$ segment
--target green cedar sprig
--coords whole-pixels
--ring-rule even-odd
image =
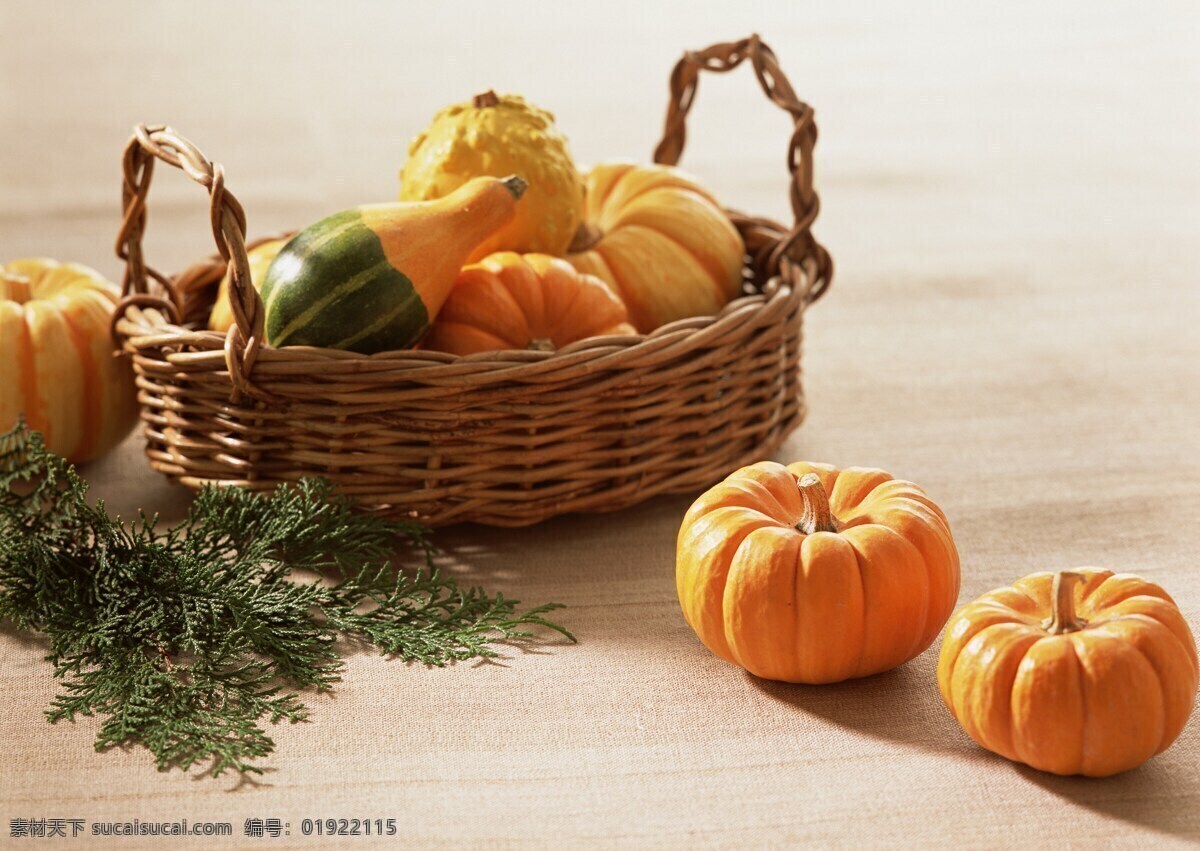
[[[137,743],[151,750],[161,771],[209,762],[211,774],[261,772],[256,762],[274,751],[263,722],[303,721],[308,713],[296,690],[329,691],[344,668],[335,644],[339,635],[405,661],[441,666],[455,660],[495,656],[494,641],[528,639],[533,625],[574,637],[544,616],[559,606],[550,603],[518,614],[515,601],[474,588],[465,590],[434,568],[427,531],[418,525],[358,513],[323,480],[304,480],[265,496],[239,488],[206,488],[198,494],[185,521],[162,532],[145,513],[132,523],[110,518],[102,502],[87,504],[87,484],[64,459],[47,450],[40,435],[20,425],[0,437],[0,619],[49,637],[48,657],[63,688],[46,713],[49,722],[95,715],[104,719],[96,741],[97,750]],[[399,544],[422,556],[422,566],[413,572],[391,566]],[[292,574],[299,569],[325,576],[305,582]]]

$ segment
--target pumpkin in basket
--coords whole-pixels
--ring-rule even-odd
[[[256,289],[261,290],[268,267],[286,243],[288,239],[274,239],[262,243],[247,251],[247,259],[251,277],[251,282]],[[231,285],[231,271],[227,270],[220,283],[217,298],[210,314],[209,329],[225,332],[234,324],[234,317],[229,300],[229,289]]]
[[[1168,747],[1179,735],[1190,716],[1197,694],[1198,658],[1191,631],[1173,600],[1160,586],[1135,576],[1090,567],[1069,571],[1037,573],[981,597],[958,612],[947,629],[940,656],[937,681],[945,703],[970,736],[982,746],[1005,757],[1052,773],[1106,776],[1133,768]]]
[[[625,302],[634,325],[644,334],[677,319],[714,314],[742,292],[742,274],[745,250],[741,236],[712,196],[692,178],[675,167],[610,162],[594,167],[585,180],[585,220],[571,245],[567,259],[580,271],[600,277]]]
[[[839,470],[824,464],[762,462],[740,469],[702,495],[686,513],[677,541],[677,590],[685,618],[711,652],[763,678],[802,683],[829,683],[887,671],[918,655],[931,644],[953,609],[959,589],[959,558],[945,516],[921,488],[876,469],[854,468]]]
[[[636,333],[628,321],[625,307],[597,278],[579,273],[565,261],[542,254],[521,255],[511,252],[499,252],[463,269],[422,348],[462,355],[502,349],[526,349],[552,351],[590,336]]]
[[[61,264],[49,259],[22,259],[0,268],[0,405],[0,432],[9,429],[22,415],[30,428],[42,433],[49,448],[74,463],[87,462],[109,451],[127,435],[137,418],[137,402],[132,372],[126,360],[115,357],[110,331],[110,315],[120,296],[119,289],[92,269],[73,263]]]
[[[516,217],[472,252],[472,262],[498,250],[563,255],[581,219],[583,183],[569,152],[565,138],[555,125],[553,115],[515,95],[499,95],[489,91],[476,96],[470,103],[454,104],[440,111],[426,130],[413,140],[401,177],[401,201],[428,201],[446,196],[471,178],[483,175],[501,177],[515,173],[530,185]]]

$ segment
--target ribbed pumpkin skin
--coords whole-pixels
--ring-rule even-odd
[[[1172,599],[1160,586],[1135,576],[1094,568],[1073,569],[1084,578],[1071,590],[1077,615],[1087,622],[1079,630],[1053,635],[1045,624],[1054,607],[1054,573],[1036,573],[979,598],[956,613],[947,629],[940,656],[938,682],[945,703],[971,737],[983,747],[1012,760],[1059,775],[1107,776],[1131,769],[1168,747],[1179,735],[1191,714],[1197,691],[1197,652],[1191,631]]]
[[[498,252],[462,270],[423,347],[460,355],[504,349],[540,349],[554,351],[573,342],[598,335],[637,333],[627,321],[626,308],[599,279],[578,272],[565,261],[542,254]]]
[[[627,306],[634,325],[644,334],[677,319],[714,314],[742,292],[742,273],[745,250],[741,236],[712,196],[686,173],[672,167],[611,163],[595,166],[585,180],[585,228],[592,231],[582,246],[577,238],[567,259],[581,271],[603,279]]]
[[[46,259],[25,259],[6,264],[0,277],[0,430],[8,430],[22,414],[30,428],[42,433],[49,448],[76,464],[92,460],[111,450],[128,434],[137,418],[137,402],[132,372],[127,360],[114,357],[109,320],[120,291],[96,272],[79,264],[62,264]]]
[[[253,286],[261,291],[266,272],[272,262],[286,243],[286,239],[264,242],[248,252],[247,257]],[[231,285],[231,276],[228,270],[220,283],[216,301],[210,314],[209,329],[225,332],[234,324],[234,317],[229,300],[229,289]]]
[[[583,183],[569,152],[566,139],[554,123],[554,115],[514,95],[497,96],[489,92],[470,102],[455,104],[441,110],[429,125],[410,145],[408,159],[402,171],[400,201],[427,201],[446,196],[474,176],[489,175],[500,177],[516,173],[530,184],[514,219],[481,244],[471,255],[472,262],[496,251],[539,252],[559,256],[565,252],[582,216]]]
[[[945,515],[919,487],[875,469],[853,468],[841,470],[822,464],[761,462],[739,470],[701,496],[686,514],[677,541],[677,590],[685,618],[711,652],[763,678],[801,683],[830,683],[887,671],[918,655],[933,642],[953,608],[959,589],[959,560]],[[810,472],[818,478],[841,530],[806,533],[797,528],[806,511],[799,483]]]
[[[468,255],[481,242],[512,219],[524,185],[522,181],[480,177],[437,201],[370,205],[349,209],[325,218],[292,237],[268,268],[262,288],[266,341],[274,347],[299,345],[341,349],[368,354],[411,347],[421,340],[450,291]]]

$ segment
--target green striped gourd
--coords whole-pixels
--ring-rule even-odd
[[[421,340],[448,295],[462,266],[475,248],[515,217],[516,205],[527,184],[520,178],[478,177],[439,200],[360,206],[331,215],[293,236],[268,268],[262,287],[266,342],[276,347],[301,345],[341,349],[367,354],[411,347]]]

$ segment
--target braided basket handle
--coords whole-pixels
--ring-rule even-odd
[[[779,67],[773,51],[756,34],[736,42],[718,43],[700,51],[687,51],[675,66],[670,77],[670,97],[663,137],[655,150],[654,162],[666,165],[677,165],[686,142],[686,117],[693,104],[698,86],[700,71],[728,72],[749,59],[764,93],[773,102],[791,115],[794,125],[787,156],[788,169],[791,175],[790,198],[795,223],[785,239],[768,241],[758,252],[748,243],[747,248],[754,257],[755,270],[766,278],[778,274],[784,258],[797,262],[811,257],[815,262],[816,272],[808,297],[810,303],[820,297],[828,287],[833,273],[832,261],[828,253],[814,238],[810,229],[819,212],[819,198],[813,187],[813,150],[818,136],[812,107],[797,98],[791,85]],[[758,220],[737,216],[753,226]]]
[[[130,306],[151,306],[164,310],[174,323],[181,323],[182,306],[178,292],[170,279],[145,263],[142,242],[146,222],[146,201],[156,160],[161,160],[183,171],[208,191],[210,198],[210,222],[217,249],[231,270],[230,305],[235,320],[226,337],[225,357],[234,386],[232,400],[238,403],[244,391],[253,391],[248,380],[263,337],[264,310],[261,298],[251,282],[245,242],[246,220],[242,206],[226,188],[223,167],[207,159],[196,146],[172,128],[164,125],[138,125],[125,148],[123,158],[123,220],[116,241],[116,254],[125,264],[122,286],[122,298],[114,310],[114,326]],[[152,293],[148,285],[148,277],[157,282],[165,296]]]

